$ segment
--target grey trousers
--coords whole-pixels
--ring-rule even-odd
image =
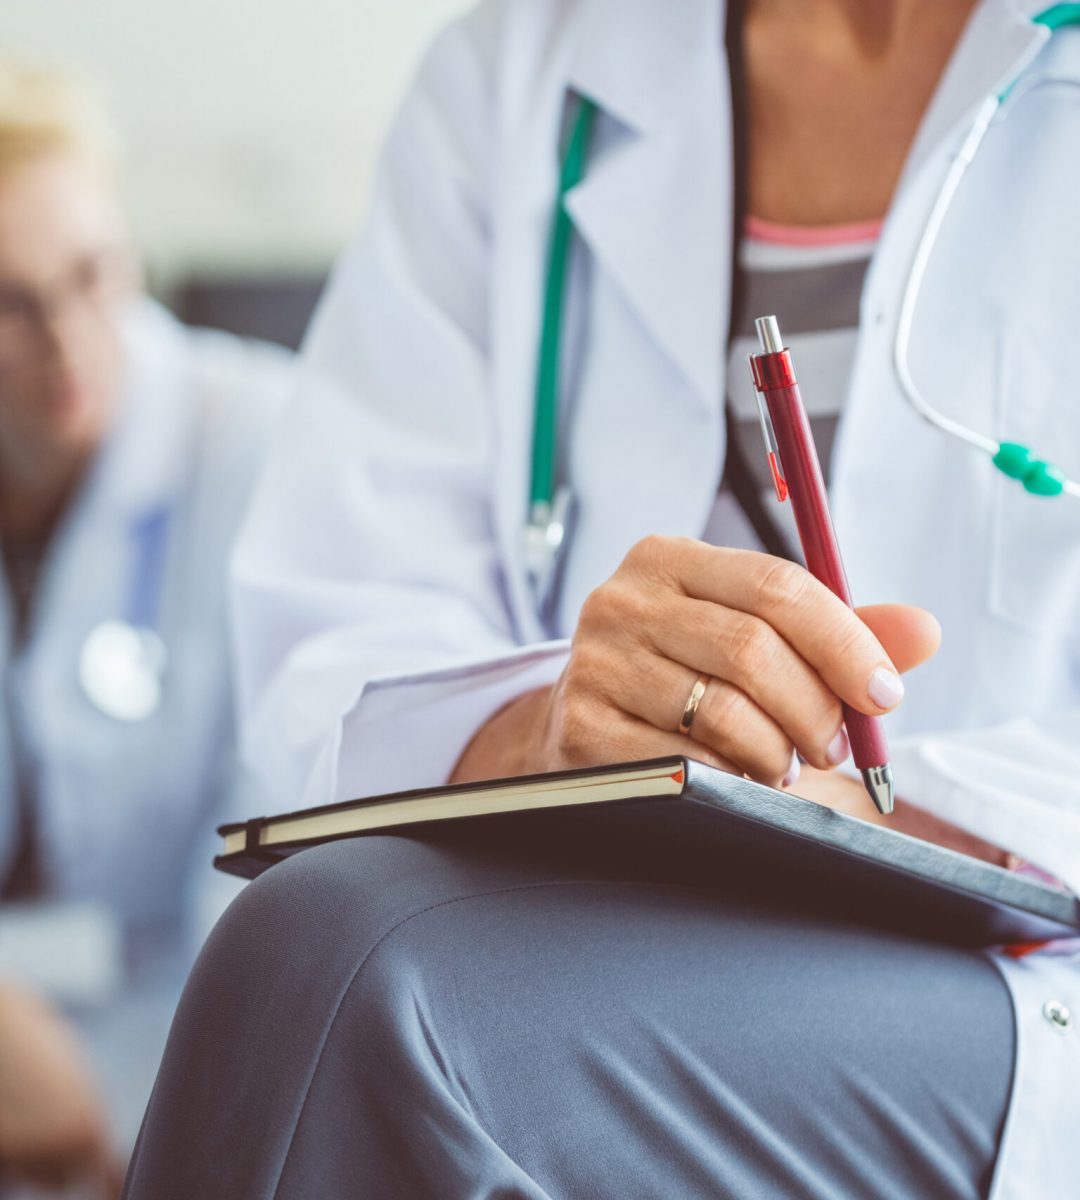
[[[379,836],[307,850],[253,882],[225,914],[200,957],[182,1000],[128,1176],[126,1200],[427,1200],[538,1200],[549,1197],[958,1200],[986,1196],[1008,1100],[1015,1048],[1009,993],[992,964],[978,952],[923,942],[771,895],[766,881],[717,879],[715,867],[650,836],[611,837],[612,819],[461,823],[406,836]]]

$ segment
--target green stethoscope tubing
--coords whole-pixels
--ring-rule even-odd
[[[591,99],[581,96],[562,161],[558,194],[551,226],[536,380],[528,524],[534,529],[544,529],[551,520],[556,493],[556,465],[559,419],[559,386],[566,279],[574,226],[565,205],[567,193],[584,179],[597,107]],[[1015,79],[1003,91],[984,102],[940,192],[916,252],[902,304],[894,348],[894,366],[905,397],[924,419],[990,455],[995,466],[1034,494],[1051,496],[1066,493],[1080,497],[1080,484],[1067,480],[1058,468],[1033,456],[1029,448],[1016,442],[998,442],[978,434],[942,415],[925,401],[911,376],[907,352],[913,315],[926,264],[951,200],[994,116],[1015,85]],[[1080,3],[1056,4],[1031,19],[1051,31],[1080,23]],[[563,535],[560,527],[554,548]]]
[[[584,178],[597,107],[589,98],[581,98],[562,164],[558,197],[551,229],[548,266],[545,286],[536,387],[530,499],[530,513],[535,518],[549,517],[555,491],[562,328],[567,270],[574,226],[565,205],[565,196]]]
[[[1033,23],[1042,25],[1053,31],[1068,25],[1080,23],[1080,3],[1062,3],[1053,6],[1032,18]]]

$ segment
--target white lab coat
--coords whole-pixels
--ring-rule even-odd
[[[214,333],[187,331],[160,307],[143,300],[130,311],[124,324],[125,378],[117,421],[47,555],[26,644],[13,659],[8,591],[0,586],[0,878],[15,853],[14,730],[33,775],[39,846],[49,886],[42,904],[26,915],[0,907],[0,974],[21,976],[68,1002],[109,1001],[86,1019],[108,1044],[100,1055],[106,1086],[129,1134],[145,1100],[189,947],[194,892],[212,875],[209,859],[214,821],[238,784],[227,627],[226,562],[253,480],[292,381],[292,360],[283,350]],[[81,689],[78,676],[79,651],[87,634],[103,619],[127,617],[138,558],[133,530],[140,518],[163,508],[171,514],[161,582],[160,630],[170,653],[161,708],[150,719],[129,725],[100,712]],[[121,1000],[128,1005],[142,984],[165,989],[157,1016],[141,1012],[122,1030],[107,1015]],[[29,965],[22,961],[26,920],[40,951]],[[111,947],[117,951],[116,975],[111,979],[102,958]],[[139,1095],[124,1091],[129,1078]],[[95,936],[92,954],[83,939]]]
[[[699,534],[713,503],[724,457],[722,402],[730,249],[731,136],[721,8],[715,0],[681,0],[677,9],[647,0],[489,0],[437,41],[392,131],[368,230],[344,258],[309,336],[299,401],[263,479],[233,563],[247,747],[286,807],[443,782],[473,730],[509,698],[558,675],[581,601],[646,533]],[[1072,354],[1080,311],[1080,30],[1047,37],[1012,0],[982,0],[922,123],[867,278],[856,364],[833,458],[835,519],[857,602],[910,601],[936,612],[945,632],[940,654],[909,677],[907,701],[887,722],[899,793],[1043,866],[1080,891],[1080,503],[1031,498],[967,448],[923,424],[900,397],[890,347],[908,264],[935,191],[978,103],[1023,64],[1031,64],[958,195],[930,269],[914,332],[912,368],[939,404],[991,435],[1028,441],[1080,479],[1080,408]],[[580,516],[551,619],[536,612],[521,559],[544,260],[568,88],[593,96],[601,109],[588,175],[567,201],[581,240],[567,307],[565,470],[579,498]],[[995,1181],[994,1200],[1075,1195],[1080,1163],[1080,954],[996,960],[1014,993],[1019,1037],[1015,1090]],[[1069,1006],[1074,1024],[1061,1032],[1042,1013],[1050,999]]]

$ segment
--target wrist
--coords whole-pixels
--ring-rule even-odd
[[[547,769],[547,757],[544,750],[548,728],[551,696],[555,685],[548,685],[516,697],[500,709],[477,730],[463,751],[448,779],[451,784],[539,773]]]

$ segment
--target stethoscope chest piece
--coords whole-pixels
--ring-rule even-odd
[[[152,716],[159,708],[162,700],[164,676],[167,664],[167,649],[162,639],[154,630],[136,626],[121,620],[107,620],[96,626],[83,643],[79,661],[79,679],[84,692],[94,706],[106,715],[122,722],[139,722]]]

